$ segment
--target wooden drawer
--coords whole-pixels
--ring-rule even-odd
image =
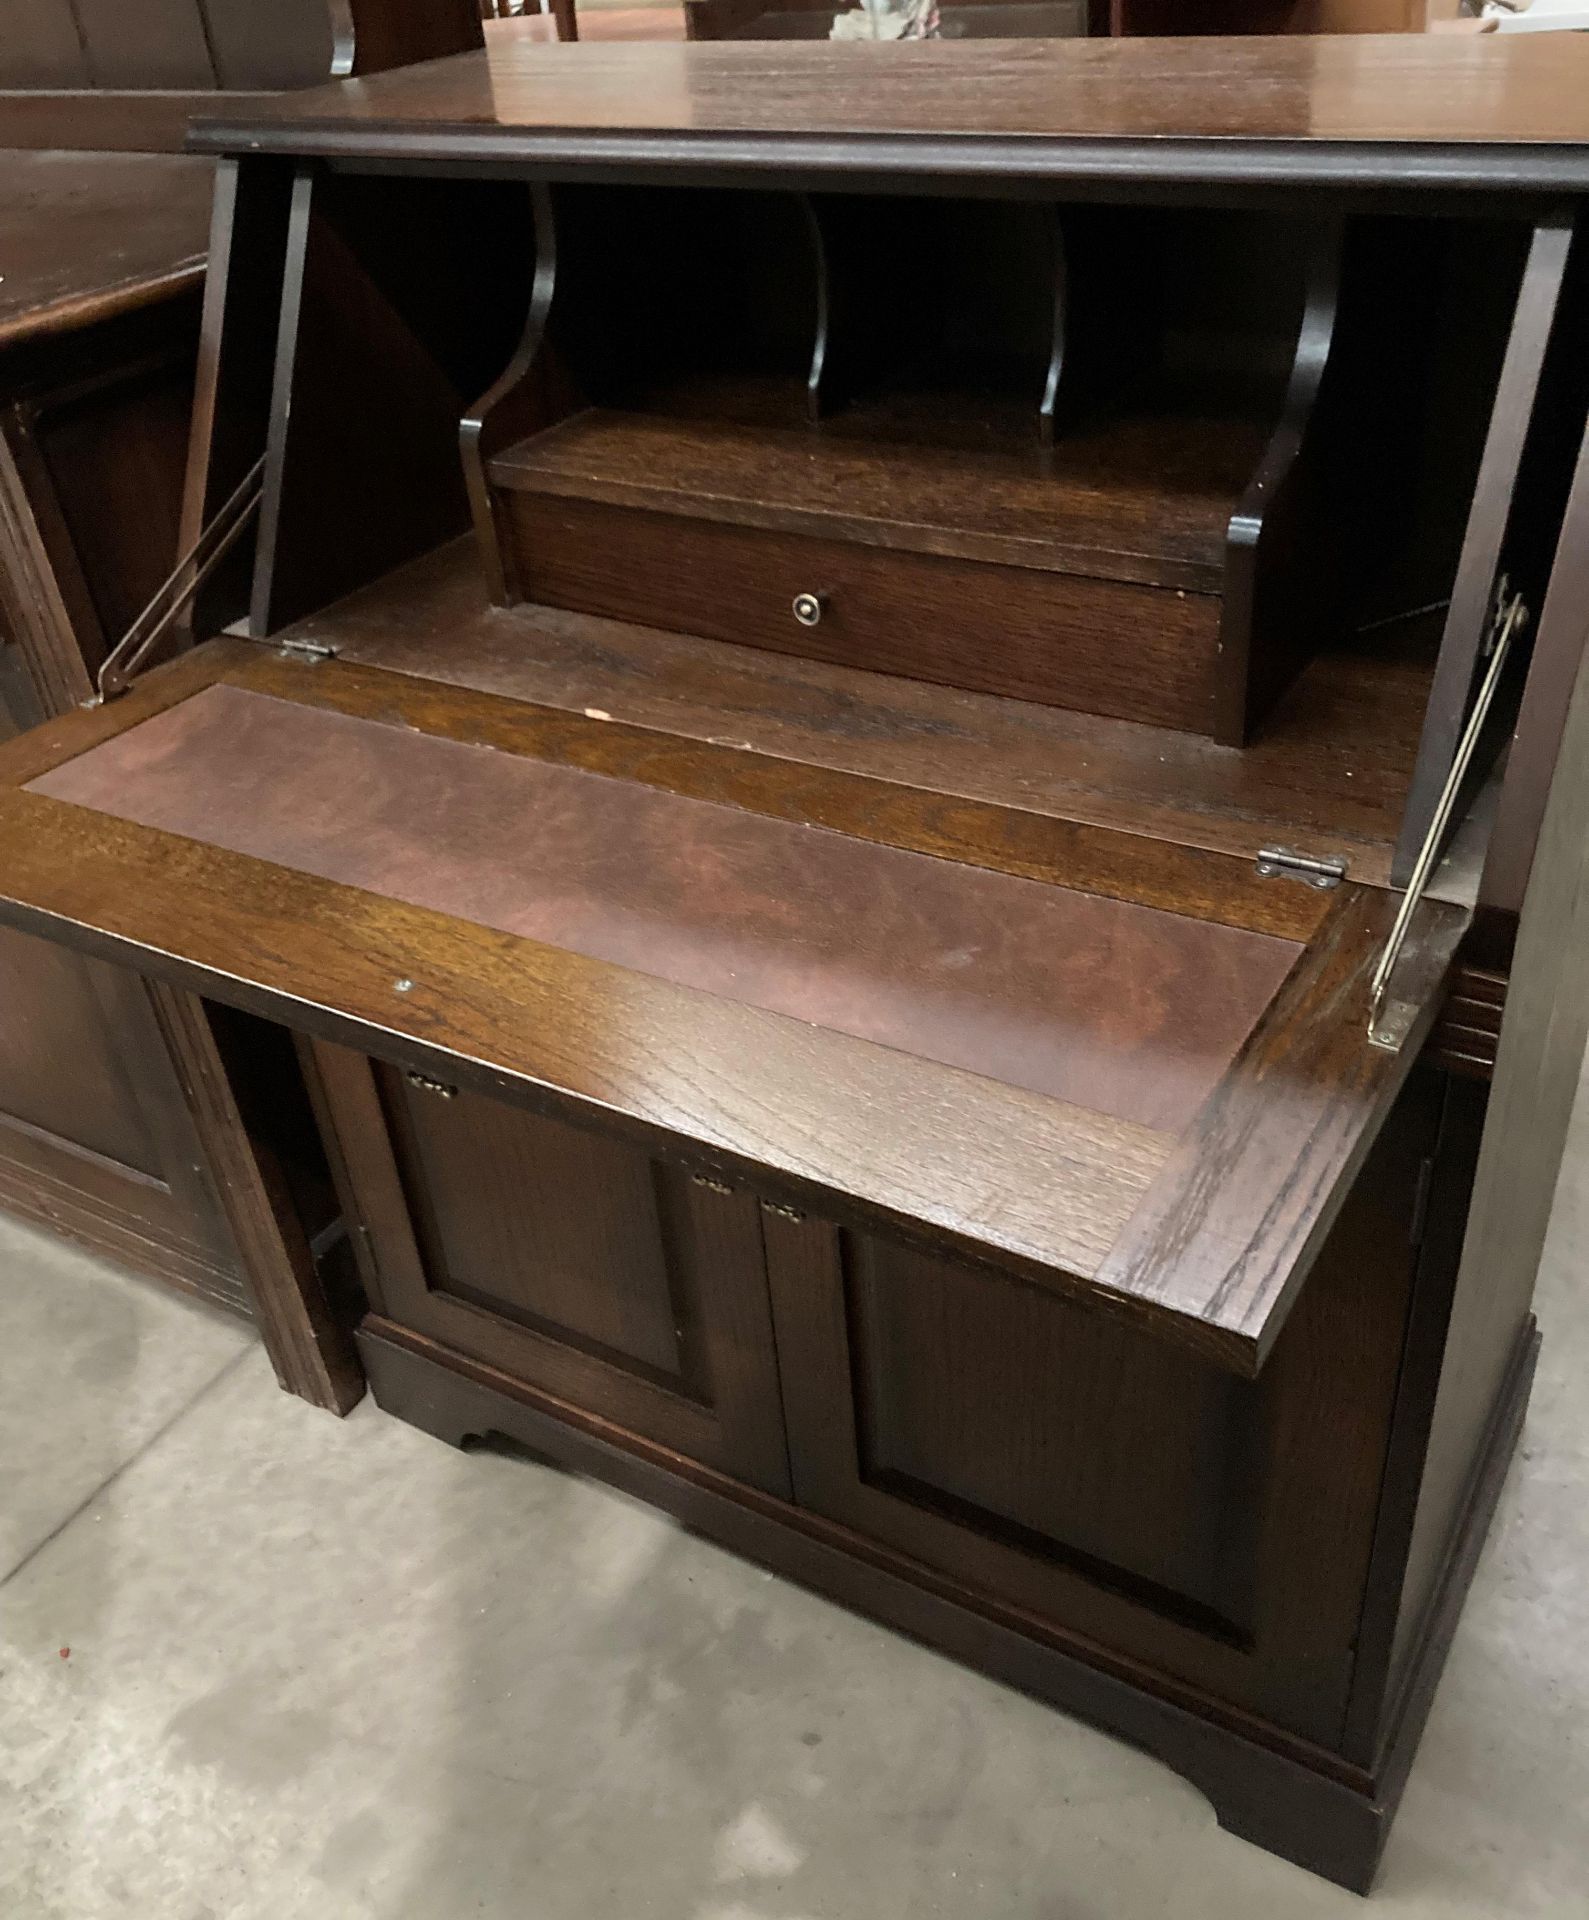
[[[504,519],[520,590],[528,600],[825,660],[1195,732],[1210,730],[1220,605],[1217,597],[1027,567],[992,565],[559,498],[514,491],[504,496]],[[816,599],[816,624],[803,624],[793,609],[801,594]]]

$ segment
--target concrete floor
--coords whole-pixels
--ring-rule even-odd
[[[1387,1920],[1589,1914],[1589,1284],[1589,1101],[1583,1101],[1540,1294],[1547,1343],[1529,1426],[1370,1908],[1218,1831],[1200,1796],[1154,1762],[694,1539],[627,1499],[530,1464],[452,1451],[364,1406],[344,1424],[281,1395],[246,1330],[22,1230],[0,1224],[0,1908],[5,1920],[495,1920],[1092,1920],[1316,1920],[1372,1912]]]

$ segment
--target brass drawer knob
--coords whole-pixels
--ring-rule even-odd
[[[819,593],[803,592],[795,596],[792,605],[794,616],[799,623],[807,627],[815,627],[823,617],[827,602],[827,595]]]

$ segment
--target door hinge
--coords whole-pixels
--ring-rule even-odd
[[[1342,855],[1310,856],[1285,847],[1263,847],[1257,855],[1256,870],[1261,877],[1292,877],[1321,890],[1332,889],[1340,885],[1348,873],[1348,859]]]
[[[447,1100],[457,1099],[459,1088],[413,1069],[405,1070],[405,1079],[410,1086],[419,1091]]]
[[[271,647],[284,656],[311,661],[331,659],[336,657],[336,648],[304,639],[286,638],[264,638],[257,643]]]

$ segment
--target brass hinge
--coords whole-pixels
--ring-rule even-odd
[[[405,1078],[408,1084],[417,1090],[448,1100],[455,1099],[458,1094],[458,1088],[415,1070],[411,1069],[405,1071]]]
[[[1291,877],[1322,890],[1337,888],[1347,876],[1349,862],[1343,855],[1310,856],[1285,847],[1276,846],[1260,849],[1256,861],[1256,870],[1261,877]]]
[[[282,655],[306,660],[312,662],[336,658],[336,648],[304,639],[286,638],[263,638],[256,643],[272,647]],[[256,637],[244,636],[252,639]]]

